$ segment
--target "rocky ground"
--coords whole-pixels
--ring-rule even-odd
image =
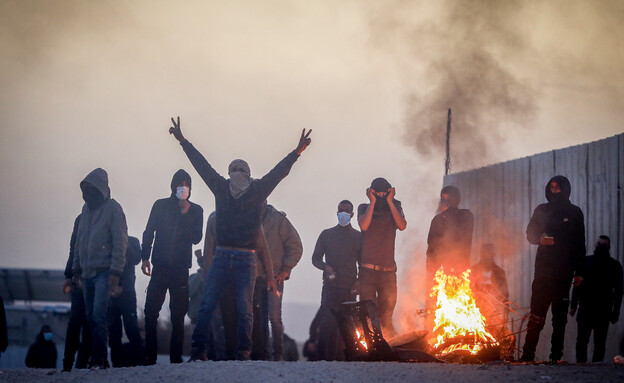
[[[574,364],[551,365],[545,364],[519,364],[493,363],[481,365],[422,363],[370,362],[230,362],[199,362],[176,365],[158,365],[146,367],[122,368],[92,371],[88,370],[75,370],[68,373],[55,370],[19,369],[3,370],[0,374],[0,382],[20,383],[25,382],[78,382],[82,383],[95,382],[144,382],[149,383],[172,382],[201,382],[205,381],[229,383],[242,382],[298,383],[303,382],[359,383],[452,382],[473,382],[477,383],[492,382],[508,383],[533,381],[540,382],[590,383],[624,382],[624,365],[611,363],[582,365]]]

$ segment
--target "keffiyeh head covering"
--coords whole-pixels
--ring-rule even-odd
[[[248,189],[251,184],[250,168],[247,162],[241,159],[234,159],[230,164],[228,168],[228,173],[230,177],[230,184],[229,184],[231,195],[236,199],[240,198]],[[236,171],[232,171],[232,169],[236,169]]]

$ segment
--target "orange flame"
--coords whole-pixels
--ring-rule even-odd
[[[445,274],[442,266],[435,275],[435,284],[430,295],[432,297],[437,298],[433,333],[434,337],[430,341],[437,355],[444,355],[457,350],[465,350],[475,355],[488,345],[498,345],[497,341],[485,328],[485,318],[477,307],[471,290],[469,277],[472,270],[468,269],[460,275]]]
[[[368,347],[365,339],[361,333],[357,330],[356,331],[356,335],[359,343],[367,350],[368,350]]]

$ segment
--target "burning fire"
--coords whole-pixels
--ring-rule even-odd
[[[485,318],[477,307],[471,290],[469,277],[471,270],[467,270],[460,275],[445,274],[442,266],[435,274],[435,283],[430,296],[437,299],[433,332],[433,336],[430,341],[437,355],[445,355],[457,350],[467,350],[474,356],[488,345],[499,345],[496,340],[485,328]]]
[[[356,331],[356,335],[359,343],[367,350],[368,350],[368,346],[364,337],[357,329]]]

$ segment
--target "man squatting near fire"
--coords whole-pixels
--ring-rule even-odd
[[[93,369],[109,368],[107,352],[109,302],[110,296],[115,297],[121,295],[121,287],[119,283],[125,264],[125,257],[128,241],[126,220],[122,208],[111,196],[108,184],[108,174],[102,168],[97,168],[87,175],[80,185],[85,203],[83,207],[78,225],[72,270],[73,277],[77,285],[82,285],[87,316],[92,334],[92,350],[90,364]]]
[[[618,323],[623,293],[623,273],[621,263],[610,256],[610,238],[602,234],[597,241],[593,255],[586,257],[583,280],[579,286],[573,288],[570,316],[574,316],[579,306],[577,319],[578,325],[578,332],[576,344],[576,357],[577,363],[587,363],[587,348],[592,330],[594,334],[594,350],[592,362],[603,362],[605,354],[605,346],[608,332],[609,322],[613,324]]]
[[[532,288],[530,316],[521,361],[533,361],[541,330],[543,329],[548,308],[552,307],[552,321],[553,331],[551,341],[551,352],[549,357],[551,361],[559,361],[563,355],[565,328],[567,321],[570,288],[573,280],[575,286],[581,285],[585,255],[585,236],[584,215],[580,208],[570,203],[571,184],[565,176],[557,175],[549,180],[545,188],[545,195],[548,202],[537,206],[529,222],[526,232],[528,241],[534,245],[538,245],[535,263],[535,271]]]
[[[363,236],[362,258],[359,267],[358,280],[355,289],[360,296],[360,300],[371,300],[377,303],[379,311],[381,326],[386,338],[391,339],[395,334],[392,318],[397,299],[397,284],[395,254],[395,246],[396,230],[404,231],[407,224],[400,202],[394,198],[396,191],[386,179],[377,177],[365,191],[370,203],[360,204],[358,208],[358,223]]]
[[[152,207],[143,236],[142,249],[142,270],[144,274],[151,277],[148,286],[145,307],[145,331],[146,335],[145,356],[145,365],[154,365],[157,360],[157,322],[167,291],[169,290],[172,331],[170,342],[170,363],[182,363],[182,356],[184,336],[184,318],[188,309],[189,295],[188,283],[189,269],[192,265],[192,246],[202,240],[203,216],[203,209],[198,205],[189,201],[191,190],[191,176],[181,168],[173,176],[170,185],[171,193],[169,197],[157,200]],[[150,255],[154,266],[152,271]]]
[[[245,161],[236,160],[231,163],[228,170],[230,179],[226,179],[217,173],[201,154],[181,133],[179,116],[177,122],[172,118],[173,126],[168,130],[179,142],[193,166],[215,196],[216,226],[217,249],[208,273],[205,291],[193,336],[191,360],[207,360],[205,350],[208,339],[208,331],[213,313],[223,294],[224,288],[231,283],[234,285],[238,311],[238,342],[237,359],[249,360],[251,351],[252,307],[252,297],[256,273],[256,259],[255,248],[260,232],[262,208],[266,199],[281,180],[287,176],[295,162],[311,141],[309,137],[311,131],[303,130],[297,147],[275,166],[270,172],[260,179],[251,179],[249,167]],[[270,288],[275,288],[275,279],[269,279],[268,284]],[[267,276],[273,271],[267,268]]]
[[[346,301],[354,301],[356,297],[357,265],[361,262],[362,252],[362,234],[351,226],[350,221],[353,215],[353,204],[347,200],[343,200],[338,205],[337,213],[338,224],[334,227],[323,230],[317,240],[312,257],[312,262],[314,266],[323,271],[323,284],[320,309],[315,318],[318,324],[318,333],[315,351],[314,360],[344,360],[344,343],[340,335],[337,321],[333,311],[338,310],[341,304]]]

